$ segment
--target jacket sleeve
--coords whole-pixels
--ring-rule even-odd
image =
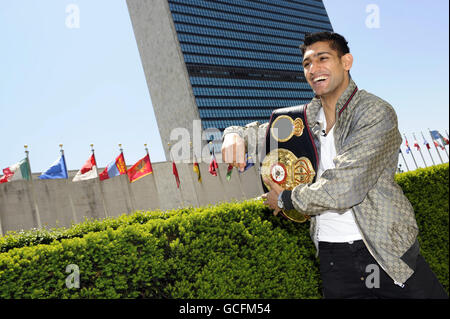
[[[294,188],[290,194],[293,207],[300,212],[310,215],[315,215],[327,210],[345,211],[362,202],[371,188],[373,188],[384,169],[392,170],[393,162],[397,163],[399,148],[402,139],[398,130],[397,117],[393,108],[384,101],[373,100],[361,107],[359,112],[354,115],[349,133],[342,143],[341,148],[334,160],[335,168],[326,170],[313,184],[301,184]]]
[[[225,138],[226,134],[233,133],[237,134],[244,139],[245,142],[246,152],[250,153],[255,155],[259,146],[264,142],[266,130],[267,130],[268,123],[264,123],[262,124],[257,121],[250,123],[243,127],[241,126],[233,126],[227,127],[224,131],[222,136],[222,140]]]

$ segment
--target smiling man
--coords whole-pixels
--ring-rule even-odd
[[[282,209],[293,209],[311,217],[311,236],[317,248],[320,261],[320,268],[324,298],[448,298],[447,294],[419,252],[419,245],[417,240],[418,230],[412,206],[394,180],[398,159],[398,152],[402,139],[398,130],[396,112],[387,102],[372,94],[358,89],[349,72],[354,61],[345,39],[339,33],[321,32],[306,36],[302,46],[304,75],[316,96],[304,108],[306,125],[310,130],[319,159],[315,182],[298,185],[291,190],[284,190],[273,178],[264,180],[271,190],[262,196],[276,216]],[[238,166],[242,169],[247,135],[245,131],[249,127],[230,127],[225,130],[221,156],[225,162]]]

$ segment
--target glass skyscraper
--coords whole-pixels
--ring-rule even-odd
[[[267,122],[274,109],[306,103],[313,97],[313,93],[305,79],[303,73],[301,52],[299,48],[306,33],[321,31],[333,31],[328,15],[321,0],[168,0],[169,6],[191,85],[202,123],[203,129],[216,128],[222,130],[231,125],[244,125],[253,121]]]

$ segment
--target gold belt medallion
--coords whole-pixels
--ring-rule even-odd
[[[289,115],[279,115],[273,122],[271,126],[271,133],[273,138],[279,142],[285,142],[291,139],[294,135],[298,137],[302,135],[305,127],[303,122],[301,118],[296,118],[294,121]]]
[[[272,180],[278,184],[284,189],[291,190],[297,185],[312,182],[315,176],[315,172],[311,162],[308,158],[304,157],[297,158],[292,152],[286,149],[279,148],[272,151],[266,155],[262,163],[261,170],[261,174],[263,178],[267,178]],[[309,219],[309,216],[301,213],[295,210],[282,210],[283,213],[287,218],[296,222],[304,222]],[[266,188],[270,190],[269,186],[265,184]]]

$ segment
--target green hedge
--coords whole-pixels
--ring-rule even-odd
[[[18,248],[26,246],[32,246],[40,244],[49,244],[54,241],[71,238],[82,237],[88,233],[102,231],[110,228],[115,230],[120,226],[138,223],[142,224],[152,219],[166,219],[176,214],[189,212],[192,208],[186,208],[178,210],[160,211],[160,210],[148,212],[139,211],[133,214],[120,216],[115,218],[95,219],[87,219],[83,222],[73,225],[69,228],[62,227],[60,228],[43,228],[39,229],[35,228],[28,230],[14,231],[10,231],[4,236],[0,238],[0,253],[5,252],[13,248]]]
[[[404,193],[410,201],[416,213],[416,218],[420,233],[418,238],[421,248],[421,253],[441,282],[449,294],[449,163],[429,167],[431,168],[421,169],[396,175],[396,181],[402,188]]]
[[[309,223],[297,224],[273,216],[261,201],[246,201],[241,203],[230,203],[193,209],[183,209],[164,212],[141,212],[101,221],[87,221],[67,229],[39,230],[11,233],[0,239],[0,298],[321,298],[321,286],[314,246],[309,236]],[[448,164],[397,175],[397,180],[415,208],[420,231],[421,252],[448,291]],[[65,271],[69,264],[78,265],[80,272],[80,288],[67,289],[65,282],[68,275]]]
[[[319,281],[313,246],[307,233],[308,224],[296,225],[273,217],[261,202],[230,203],[208,208],[181,212],[166,219],[150,219],[144,224],[136,223],[86,234],[82,237],[56,240],[51,243],[12,249],[0,255],[0,298],[164,298],[320,298]],[[67,289],[65,285],[65,267],[70,264],[76,264],[80,270],[80,289]]]

